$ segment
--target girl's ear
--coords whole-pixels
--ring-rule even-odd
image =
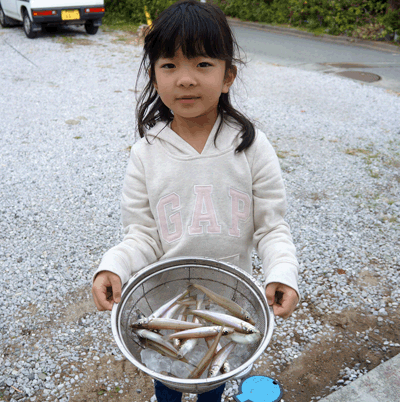
[[[228,93],[229,89],[232,85],[233,84],[237,74],[237,67],[234,65],[232,65],[226,72],[223,85],[222,92],[223,93]]]

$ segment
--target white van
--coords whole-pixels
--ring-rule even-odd
[[[4,27],[22,23],[26,36],[31,39],[36,37],[39,31],[49,25],[58,25],[62,24],[77,25],[85,25],[85,29],[88,34],[96,34],[100,25],[105,12],[104,0],[0,0],[0,24]]]

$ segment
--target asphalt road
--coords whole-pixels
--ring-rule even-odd
[[[371,43],[371,48],[362,47],[350,44],[344,44],[338,39],[336,43],[334,38],[327,40],[306,35],[300,32],[298,37],[295,33],[289,33],[285,30],[272,32],[244,24],[237,25],[235,22],[232,26],[239,45],[246,53],[248,60],[261,60],[269,63],[325,73],[336,74],[352,72],[359,81],[375,78],[369,74],[379,75],[380,80],[368,84],[400,92],[400,47],[383,44],[381,50],[377,42]]]

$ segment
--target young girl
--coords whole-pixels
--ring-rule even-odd
[[[238,47],[225,17],[221,10],[215,6],[193,0],[177,2],[159,15],[145,38],[144,54],[139,74],[144,71],[148,80],[137,107],[138,130],[141,138],[132,148],[122,191],[122,219],[125,235],[123,241],[105,254],[95,274],[93,285],[93,298],[99,310],[111,310],[113,304],[120,301],[121,287],[135,272],[160,259],[184,256],[204,256],[232,263],[248,272],[252,272],[251,253],[254,246],[262,260],[266,279],[266,296],[276,315],[286,318],[292,313],[299,299],[297,283],[298,265],[288,225],[285,221],[286,199],[278,159],[265,134],[256,130],[251,122],[231,105],[229,91],[236,77],[235,51]],[[181,394],[156,381],[156,395],[159,402],[180,402]],[[215,390],[199,395],[198,402],[216,402],[221,400],[224,385]],[[112,298],[107,298],[108,290],[112,290]]]

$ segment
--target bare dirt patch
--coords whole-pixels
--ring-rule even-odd
[[[369,371],[388,359],[400,352],[400,347],[384,346],[385,342],[389,344],[400,343],[400,333],[396,330],[400,325],[399,316],[388,316],[384,323],[379,323],[376,316],[370,315],[363,315],[355,310],[327,316],[323,322],[331,325],[334,329],[327,337],[318,339],[315,343],[311,343],[305,348],[300,356],[285,367],[281,367],[281,372],[274,376],[282,385],[284,389],[284,400],[295,402],[310,402],[311,397],[324,396],[332,393],[331,387],[336,385],[338,381],[343,378],[341,371],[346,367]],[[104,357],[95,365],[85,368],[85,380],[80,384],[79,395],[73,395],[70,400],[74,402],[85,402],[113,400],[127,402],[147,402],[154,394],[153,382],[150,377],[138,370],[127,360],[118,361],[113,358]],[[272,363],[266,363],[253,370],[252,375],[270,375],[271,371],[277,370]],[[117,383],[123,383],[129,385],[124,387],[123,393],[119,393],[119,387],[110,388],[100,381],[105,378],[111,379]],[[273,337],[271,344],[272,354],[276,351]],[[227,397],[224,402],[234,402],[233,397]],[[299,335],[295,334],[296,339],[301,342]]]
[[[116,37],[111,41],[114,43],[130,45],[142,45],[143,43],[143,38],[141,37],[137,34],[133,32],[121,32],[116,35]]]
[[[339,315],[332,315],[325,317],[318,317],[324,324],[329,323],[335,330],[328,336],[308,345],[299,357],[291,362],[279,373],[274,377],[284,386],[284,401],[309,402],[311,397],[326,396],[332,392],[331,387],[335,386],[343,377],[340,371],[347,367],[369,371],[400,352],[400,347],[384,346],[400,342],[400,335],[397,329],[400,325],[399,315],[389,316],[383,322],[379,322],[376,316],[363,314],[355,309],[354,311],[346,311]],[[251,373],[261,375],[273,371],[274,367],[270,364],[265,367],[261,367]]]
[[[400,347],[390,345],[400,343],[400,334],[397,330],[400,326],[399,311],[389,314],[383,321],[379,321],[377,316],[365,314],[356,309],[344,311],[340,314],[325,315],[311,305],[310,312],[313,317],[333,328],[327,334],[306,345],[299,357],[286,365],[280,366],[280,371],[274,375],[284,388],[283,400],[295,402],[310,402],[311,397],[325,396],[333,392],[331,388],[344,377],[342,371],[346,367],[369,371],[400,352]],[[71,394],[70,401],[77,402],[96,402],[112,400],[126,402],[149,402],[154,393],[153,383],[151,378],[139,370],[126,359],[119,360],[111,356],[104,356],[97,361],[86,366],[80,362],[73,363],[84,376],[78,388]],[[66,308],[63,320],[70,321],[79,320],[86,315],[94,312],[95,308],[91,299],[80,298]],[[257,369],[253,369],[251,375],[269,375],[278,369],[271,362],[261,364]],[[279,345],[274,336],[270,344],[273,356],[279,352]],[[87,339],[82,339],[82,345],[89,347],[92,338],[88,335]],[[304,343],[294,327],[295,340],[300,344]],[[234,402],[233,397],[226,397],[224,402]],[[189,401],[194,402],[196,398],[191,397]],[[114,341],[110,334],[110,342]],[[89,290],[84,289],[83,295]],[[124,384],[123,390],[119,387]]]
[[[339,381],[347,380],[343,373],[344,368],[355,369],[368,372],[400,352],[400,334],[398,330],[400,326],[400,308],[388,310],[388,315],[382,317],[367,313],[360,308],[327,314],[309,302],[307,313],[296,312],[298,322],[304,321],[311,316],[329,328],[311,341],[306,341],[295,325],[292,329],[294,340],[303,348],[297,358],[277,366],[271,360],[260,359],[251,374],[271,376],[279,381],[284,389],[283,399],[287,402],[310,402],[312,397],[323,397],[333,392]],[[61,383],[80,376],[68,393],[72,402],[98,402],[112,400],[126,402],[149,402],[154,394],[153,380],[126,359],[122,359],[110,351],[98,358],[90,351],[100,335],[106,344],[117,348],[110,330],[97,335],[86,329],[85,321],[89,316],[99,315],[99,331],[104,325],[104,320],[98,313],[91,296],[90,286],[86,286],[70,293],[66,299],[54,306],[61,314],[56,317],[46,317],[47,320],[23,330],[24,339],[34,349],[40,351],[40,339],[48,338],[58,328],[62,329],[74,323],[78,324],[81,332],[79,343],[71,343],[71,349],[79,350],[79,360],[66,362],[61,365],[62,371],[59,376]],[[368,271],[362,271],[356,284],[361,287],[377,286],[379,279]],[[286,336],[275,333],[270,343],[271,350],[270,355],[275,359],[282,352],[279,336]],[[21,344],[11,344],[4,356],[18,355]],[[30,314],[40,316],[40,309],[32,303],[25,311]],[[40,390],[37,395],[37,401],[46,400],[47,396]],[[3,395],[3,401],[10,401],[13,395]],[[233,396],[224,398],[223,402],[234,402]],[[191,396],[188,401],[193,402],[197,399]],[[60,385],[56,379],[55,386]]]
[[[91,46],[96,44],[92,41],[87,39],[82,38],[78,38],[70,36],[61,36],[57,41],[60,43],[71,46],[72,45]]]
[[[81,385],[79,389],[79,395],[75,395],[70,398],[70,402],[92,402],[114,400],[112,401],[131,402],[149,401],[154,394],[153,383],[151,378],[134,367],[129,361],[125,360],[120,361],[103,357],[97,366],[88,370],[86,379]],[[101,381],[105,378],[115,379],[115,382],[120,383],[122,378],[124,378],[124,390],[121,394],[119,386],[111,387]],[[125,391],[128,387],[128,392]]]
[[[379,282],[379,278],[378,278],[372,273],[368,271],[362,271],[357,279],[357,285],[361,287],[362,288],[370,286],[377,286]]]
[[[72,322],[77,321],[88,314],[95,313],[97,310],[94,302],[92,298],[80,300],[75,304],[69,305],[65,310],[65,314],[64,318],[66,322]]]

